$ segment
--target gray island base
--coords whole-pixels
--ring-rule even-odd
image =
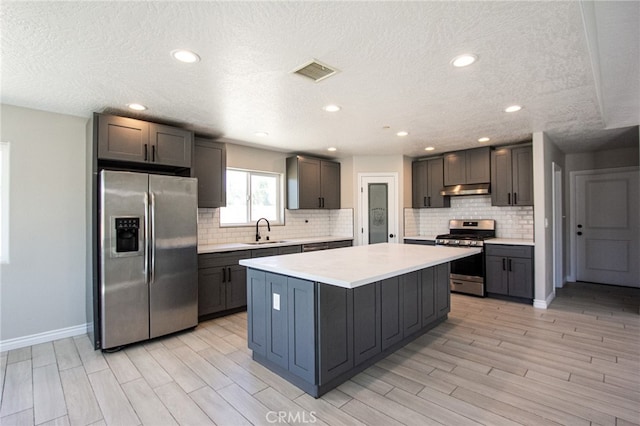
[[[253,352],[253,359],[316,398],[334,388],[434,327],[446,319],[450,308],[449,261],[479,253],[479,249],[390,244],[377,244],[337,249],[325,252],[313,252],[242,260],[241,264],[248,267],[247,282],[248,346]]]

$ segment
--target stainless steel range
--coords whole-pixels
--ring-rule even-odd
[[[444,234],[436,236],[436,245],[440,245],[464,247],[474,247],[483,248],[485,239],[495,238],[495,220],[490,219],[472,220],[464,220],[454,219],[449,221],[449,234]],[[483,297],[485,296],[485,287],[484,248],[481,253],[451,262],[450,283],[451,291],[461,293],[470,294]]]

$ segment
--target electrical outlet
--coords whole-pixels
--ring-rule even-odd
[[[273,293],[273,309],[279,311],[280,309],[280,295],[276,293]]]

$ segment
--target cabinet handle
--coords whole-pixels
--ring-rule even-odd
[[[144,144],[144,161],[148,161],[148,148],[147,144]]]
[[[509,259],[508,262],[508,271],[511,272],[512,272],[512,259]]]
[[[231,269],[229,266],[227,274],[228,282],[231,282]]]
[[[423,199],[423,206],[425,207],[429,206],[427,204],[427,198],[426,195]]]
[[[225,283],[226,281],[226,269],[228,268],[223,268],[223,278],[222,282]]]
[[[504,258],[502,258],[502,269],[503,271],[506,270],[506,259]]]
[[[156,147],[154,144],[152,147],[152,162],[155,162],[156,152]]]
[[[325,200],[323,196],[322,198],[322,208],[326,207],[325,206]]]
[[[508,205],[511,205],[511,193],[508,193]]]
[[[513,195],[514,203],[512,204],[516,205],[517,203],[517,193],[514,192]]]
[[[320,197],[318,197],[318,207],[321,208],[322,206],[322,198]]]
[[[431,198],[429,195],[427,198],[428,202],[428,205],[430,208],[431,204]]]

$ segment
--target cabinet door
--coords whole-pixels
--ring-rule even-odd
[[[354,363],[353,350],[353,290],[320,283],[317,287],[318,323],[318,344],[320,349],[319,360],[319,384],[324,384],[343,373],[353,368]]]
[[[316,209],[321,207],[321,190],[320,183],[321,169],[320,160],[300,157],[298,160],[298,186],[299,208],[304,209]]]
[[[507,265],[507,258],[500,256],[493,256],[487,255],[485,258],[485,267],[486,271],[485,275],[486,291],[490,293],[505,295],[509,295]]]
[[[402,324],[402,303],[403,299],[399,282],[399,277],[394,277],[380,281],[381,291],[381,326],[382,351],[386,349],[402,339],[403,335]]]
[[[223,144],[200,138],[194,139],[194,160],[193,167],[194,175],[198,180],[198,207],[203,208],[216,208],[226,206],[226,146]]]
[[[427,195],[428,207],[439,208],[446,207],[450,207],[450,197],[441,196],[440,192],[444,186],[444,170],[443,172],[444,163],[442,158],[427,160]]]
[[[321,161],[321,199],[322,197],[321,207],[329,209],[340,209],[340,164],[335,162],[325,161]]]
[[[508,293],[510,296],[526,298],[533,298],[533,284],[532,261],[531,259],[523,258],[508,258]]]
[[[466,183],[466,157],[464,151],[460,151],[447,154],[444,157],[444,185],[446,186],[462,184]]]
[[[297,253],[301,253],[302,251],[302,246],[300,245],[294,245],[292,246],[287,246],[279,247],[278,250],[278,254],[280,255]]]
[[[198,270],[198,316],[202,316],[225,310],[226,305],[225,284],[223,281],[223,268],[217,267],[212,268],[203,268]]]
[[[465,151],[466,159],[466,184],[488,183],[491,179],[490,162],[491,155],[489,146],[485,147],[467,150]]]
[[[186,130],[164,125],[153,123],[149,123],[149,131],[151,150],[151,154],[150,161],[156,164],[183,167],[189,168],[191,165],[193,141],[193,133]]]
[[[122,117],[107,115],[98,115],[98,158],[103,159],[136,162],[146,162],[150,158],[149,133],[149,124],[143,121]]]
[[[266,275],[266,285],[268,297],[267,322],[267,339],[266,358],[283,368],[287,369],[289,364],[288,330],[288,300],[287,277],[283,275],[268,273]]]
[[[450,278],[449,280],[450,266],[448,262],[434,267],[434,276],[436,291],[436,314],[438,318],[442,318],[448,314],[450,310]]]
[[[403,274],[399,279],[401,288],[402,300],[402,321],[403,337],[407,337],[420,330],[422,325],[421,320],[421,307],[419,271]]]
[[[246,267],[239,265],[233,265],[228,267],[227,266],[226,299],[226,308],[229,309],[247,306],[246,268]]]
[[[315,383],[316,359],[316,345],[315,322],[316,315],[315,306],[315,282],[288,277],[288,322],[290,327],[288,334],[289,361],[288,370],[310,383]]]
[[[428,206],[428,193],[427,186],[428,182],[427,165],[427,161],[417,161],[412,163],[412,208],[422,208]]]
[[[381,352],[381,317],[380,282],[374,283],[354,288],[353,290],[354,318],[354,360],[356,366],[364,361]]]
[[[436,268],[432,267],[431,268],[427,268],[420,271],[420,277],[421,293],[420,297],[421,301],[421,326],[424,327],[432,322],[436,319],[436,302],[435,279],[434,273]]]
[[[504,149],[499,149],[492,152],[491,171],[491,193],[492,205],[497,206],[511,206],[512,181],[511,150],[506,148]]]
[[[533,170],[532,147],[527,145],[526,147],[512,148],[512,190],[513,190],[512,201],[513,205],[528,206],[533,206]]]
[[[345,240],[343,241],[337,241],[329,242],[329,249],[341,248],[346,247],[351,247],[353,244],[352,240]]]
[[[270,301],[266,289],[266,273],[253,269],[249,269],[247,276],[247,292],[251,307],[247,312],[248,342],[248,347],[256,353],[266,357],[267,337],[267,312],[270,307]]]

